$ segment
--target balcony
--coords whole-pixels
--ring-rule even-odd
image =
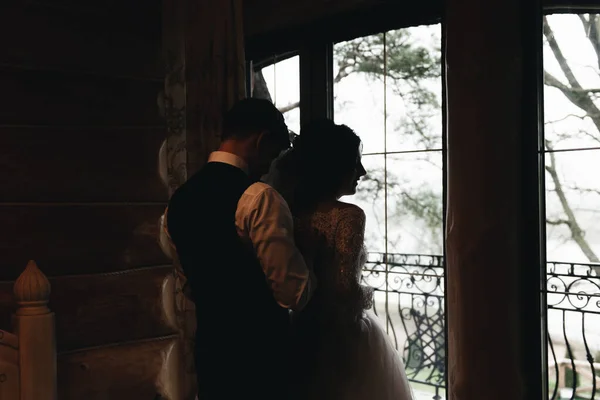
[[[375,253],[371,252],[362,274],[363,284],[373,287],[375,291],[374,311],[383,321],[387,331],[404,361],[408,378],[412,383],[416,398],[440,400],[446,397],[446,366],[445,283],[445,273],[443,256],[437,255]],[[548,351],[548,364],[549,398],[553,400],[566,399],[600,399],[600,393],[600,310],[600,281],[596,272],[600,268],[600,264],[577,264],[549,262],[547,266],[547,281],[545,293],[547,297]]]

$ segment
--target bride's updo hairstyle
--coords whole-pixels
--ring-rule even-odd
[[[308,211],[314,208],[320,201],[330,198],[334,198],[339,194],[345,179],[356,169],[361,140],[353,130],[345,125],[339,125],[328,119],[321,119],[314,121],[302,128],[301,133],[293,141],[293,147],[280,160],[279,168],[286,178],[294,181],[294,189],[290,205],[294,212]]]

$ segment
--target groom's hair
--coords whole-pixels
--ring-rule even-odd
[[[226,114],[223,123],[221,139],[224,140],[237,138],[244,139],[256,134],[266,131],[272,138],[285,144],[289,145],[289,131],[284,119],[283,115],[269,100],[254,98],[246,98],[236,103]]]

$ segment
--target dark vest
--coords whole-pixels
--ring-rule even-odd
[[[253,393],[263,396],[264,378],[283,369],[285,346],[288,346],[289,312],[277,304],[267,283],[261,267],[251,247],[240,239],[235,226],[235,216],[238,202],[244,192],[252,183],[246,174],[238,168],[224,163],[211,162],[207,164],[173,194],[168,207],[168,229],[188,281],[196,308],[197,325],[196,342],[196,367],[198,375],[200,393],[209,398],[229,399],[240,395],[242,388],[245,398]],[[265,365],[273,369],[265,372]]]

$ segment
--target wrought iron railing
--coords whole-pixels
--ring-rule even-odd
[[[553,400],[564,399],[600,399],[600,264],[590,264],[549,262],[548,266],[546,290],[548,313],[547,317],[548,333],[548,352],[549,366],[548,370],[549,398]]]
[[[438,255],[369,253],[368,261],[363,271],[363,284],[373,287],[375,291],[374,311],[385,323],[386,329],[404,360],[407,375],[415,390],[426,393],[431,393],[431,399],[437,400],[445,398],[446,378],[446,347],[444,287],[444,268],[443,257]]]
[[[376,289],[374,311],[385,323],[386,329],[404,360],[409,379],[417,390],[421,387],[422,397],[438,400],[446,397],[446,344],[444,286],[444,256],[435,255],[369,253],[368,261],[363,271],[363,283]],[[553,400],[566,399],[600,399],[600,264],[584,264],[549,262],[547,272],[547,298],[549,399]]]

